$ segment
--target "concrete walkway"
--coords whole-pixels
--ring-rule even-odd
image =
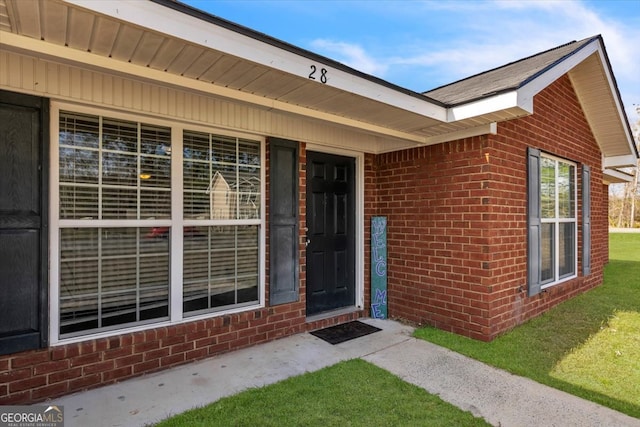
[[[609,228],[609,233],[640,233],[640,228]]]
[[[397,322],[372,319],[363,320],[384,330],[367,336],[336,345],[329,344],[307,333],[297,335],[105,387],[54,399],[52,403],[64,406],[65,426],[144,426],[194,407],[201,406],[252,387],[258,387],[277,382],[292,376],[320,369],[348,359],[361,358],[388,370],[406,381],[417,385],[449,402],[486,420],[493,425],[502,427],[589,426],[640,426],[640,420],[523,378],[512,375],[443,348],[411,337],[413,329]]]

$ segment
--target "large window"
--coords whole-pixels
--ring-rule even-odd
[[[536,150],[530,150],[529,155],[529,268],[529,282],[530,294],[535,294],[546,287],[575,276],[577,267],[577,212],[576,167],[573,163],[554,157],[543,154]]]
[[[261,141],[172,128],[170,124],[160,125],[93,115],[61,111],[59,117],[58,161],[59,165],[56,232],[58,260],[57,291],[58,339],[163,321],[179,321],[187,316],[259,304],[260,283],[261,201]]]

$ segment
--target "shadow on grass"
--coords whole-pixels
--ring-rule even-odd
[[[554,378],[551,374],[557,365],[569,354],[583,345],[593,336],[605,328],[617,311],[637,311],[640,306],[640,261],[636,261],[640,246],[640,234],[636,239],[635,253],[631,257],[624,249],[618,252],[612,251],[612,258],[605,270],[604,284],[557,306],[541,316],[537,317],[488,343],[478,341],[441,331],[429,327],[416,330],[415,336],[429,341],[494,366],[595,402],[635,417],[640,417],[640,406]],[[614,254],[619,253],[624,260],[614,259]],[[620,243],[620,240],[613,240],[612,245]],[[622,242],[626,244],[630,241],[625,238]]]
[[[550,375],[558,380],[570,383],[582,388],[603,394],[619,400],[640,406],[640,313],[636,311],[617,311],[614,317],[610,320],[608,325],[592,336],[582,345],[569,353],[555,366]]]

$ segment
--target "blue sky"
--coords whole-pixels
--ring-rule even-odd
[[[583,1],[563,0],[487,1],[475,0],[403,1],[273,0],[181,0],[197,8],[346,64],[358,70],[378,77],[405,88],[420,92],[502,65],[574,40],[578,40],[598,34],[602,34],[626,111],[632,125],[639,119],[636,108],[640,108],[640,0],[601,0]]]

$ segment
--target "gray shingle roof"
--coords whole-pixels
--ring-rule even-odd
[[[578,41],[574,41],[508,64],[426,92],[425,95],[451,106],[455,106],[520,88],[528,82],[573,54],[592,41],[601,36],[595,36]]]

